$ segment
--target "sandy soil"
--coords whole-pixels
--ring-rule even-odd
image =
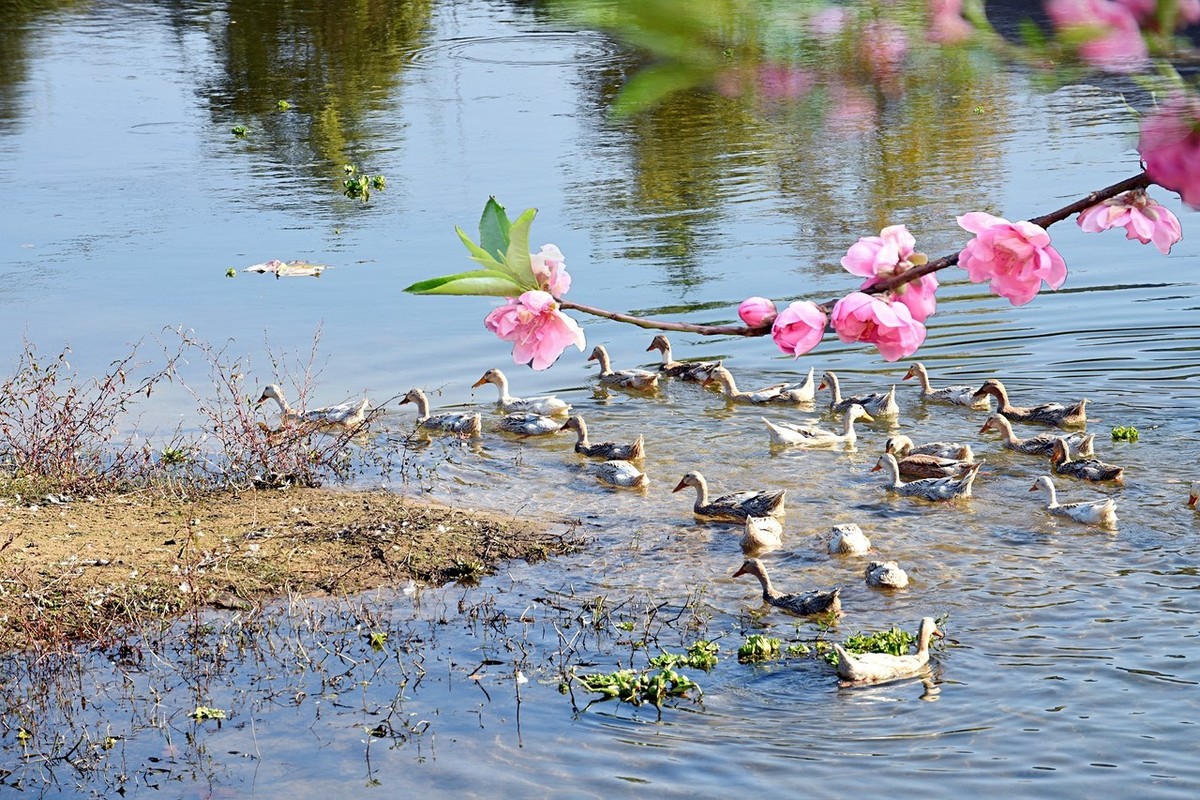
[[[474,580],[505,559],[537,560],[572,547],[571,527],[564,523],[535,523],[484,513],[466,512],[382,492],[352,492],[322,489],[228,493],[183,501],[154,495],[126,495],[68,502],[0,500],[0,649],[61,645],[84,640],[103,642],[121,637],[131,623],[167,617],[201,606],[250,610],[265,599],[291,592],[341,594],[385,586]]]

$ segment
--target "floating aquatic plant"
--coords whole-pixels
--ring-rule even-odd
[[[1139,438],[1139,433],[1136,427],[1129,426],[1114,426],[1111,431],[1111,436],[1114,441],[1136,442]]]
[[[699,685],[686,676],[668,667],[656,669],[640,670],[624,669],[605,674],[573,675],[574,679],[587,691],[603,695],[603,699],[615,699],[637,706],[648,703],[660,709],[665,701],[672,698],[687,698],[691,691],[702,694]]]
[[[857,633],[847,638],[843,645],[847,652],[855,654],[862,653],[884,653],[898,656],[907,654],[911,646],[916,643],[916,638],[908,631],[893,627],[887,630],[871,633]],[[831,665],[837,667],[839,659],[832,647],[821,648],[824,659]]]
[[[738,649],[738,660],[743,663],[769,660],[780,657],[781,647],[780,639],[757,634],[748,635],[746,642]]]
[[[685,654],[670,653],[665,651],[649,661],[649,666],[653,668],[673,668],[681,666],[705,670],[710,670],[717,664],[720,648],[715,642],[700,640],[690,646]]]

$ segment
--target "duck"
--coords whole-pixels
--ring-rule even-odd
[[[661,363],[658,368],[659,372],[670,377],[675,377],[685,381],[698,382],[704,382],[714,368],[721,366],[722,361],[701,361],[681,362],[673,360],[670,342],[664,334],[658,334],[653,339],[646,351],[660,350],[661,354]]]
[[[406,393],[400,404],[412,403],[416,405],[417,411],[417,427],[429,430],[444,431],[470,437],[478,437],[481,433],[481,419],[479,413],[445,413],[431,416],[429,412],[429,402],[424,392],[418,388],[413,388]]]
[[[973,453],[969,446],[964,445],[955,453],[955,457],[948,458],[920,453],[913,453],[896,458],[901,476],[923,478],[934,478],[958,476],[967,465],[974,463]],[[885,452],[891,452],[886,446],[894,444],[894,436],[885,446]]]
[[[840,587],[836,587],[831,590],[815,590],[803,593],[784,594],[774,588],[762,562],[756,558],[750,558],[745,560],[741,567],[733,574],[734,578],[749,574],[758,578],[762,587],[762,597],[764,602],[788,612],[800,615],[809,615],[828,612],[836,615],[841,613]]]
[[[1076,427],[1086,424],[1086,398],[1069,405],[1056,402],[1047,403],[1031,407],[1022,407],[1010,405],[1005,387],[999,380],[989,379],[975,392],[976,396],[994,395],[998,402],[997,412],[1012,421],[1039,423],[1060,427]]]
[[[710,371],[708,378],[704,381],[705,385],[716,383],[723,391],[726,397],[733,401],[754,404],[764,404],[771,403],[790,404],[809,403],[815,398],[813,371],[811,367],[805,381],[797,383],[779,383],[757,391],[740,391],[732,374],[724,366],[719,366]]]
[[[862,405],[869,413],[875,416],[897,416],[900,412],[895,400],[895,388],[894,384],[887,393],[873,393],[842,398],[839,381],[835,373],[826,371],[817,389],[830,388],[832,396],[829,408],[835,413],[844,411],[854,404]]]
[[[612,371],[610,358],[604,346],[598,344],[589,356],[587,361],[598,361],[600,368],[599,379],[602,384],[628,389],[647,390],[657,389],[659,377],[658,373],[640,369],[628,369],[616,371]]]
[[[905,496],[917,497],[933,501],[947,501],[971,496],[973,482],[981,465],[977,462],[965,465],[959,477],[928,478],[907,482],[901,481],[898,463],[893,455],[885,452],[880,458],[872,471],[887,469],[891,479],[886,489]]]
[[[828,551],[832,554],[863,555],[871,550],[871,542],[858,525],[853,523],[833,525],[831,537],[828,544]]]
[[[486,371],[481,378],[471,385],[473,389],[491,382],[497,386],[499,393],[498,404],[501,410],[508,414],[523,412],[545,416],[564,415],[570,413],[571,407],[567,402],[551,395],[522,398],[514,397],[509,394],[509,386],[507,378],[501,370],[493,368]]]
[[[1014,451],[1029,454],[1048,456],[1052,455],[1055,441],[1059,438],[1057,434],[1048,432],[1024,439],[1019,438],[1014,434],[1012,425],[1006,417],[1000,414],[994,414],[984,423],[979,432],[981,434],[991,430],[999,432],[1002,436],[1001,446]],[[1072,451],[1085,456],[1094,455],[1094,439],[1096,435],[1076,432],[1065,437]]]
[[[908,574],[894,561],[870,561],[864,571],[865,579],[868,586],[883,588],[906,588],[909,584]]]
[[[782,524],[777,518],[770,516],[757,517],[753,516],[747,516],[745,522],[745,530],[740,542],[742,549],[746,552],[776,549],[782,545]]]
[[[689,471],[674,489],[673,493],[678,492],[688,486],[696,489],[696,499],[692,510],[696,516],[716,521],[741,522],[748,516],[784,516],[786,490],[766,491],[742,491],[728,494],[709,500],[707,483],[702,474],[696,471]]]
[[[561,421],[553,417],[527,412],[518,412],[505,415],[499,422],[497,426],[502,430],[527,436],[544,435],[563,430]]]
[[[590,457],[603,458],[607,460],[620,460],[627,461],[644,459],[644,438],[640,435],[631,444],[620,444],[612,442],[590,443],[588,439],[588,429],[582,416],[573,414],[559,430],[574,429],[577,433],[578,439],[574,447],[575,452]]]
[[[1064,504],[1058,503],[1056,489],[1050,477],[1044,475],[1038,477],[1029,492],[1041,490],[1046,500],[1046,510],[1051,514],[1068,518],[1077,522],[1113,528],[1117,522],[1114,498],[1107,498],[1101,501],[1087,501]]]
[[[616,487],[645,489],[649,483],[648,476],[628,460],[613,459],[602,462],[594,466],[595,473],[601,482]]]
[[[902,380],[908,380],[915,377],[920,381],[922,399],[942,402],[979,409],[986,409],[990,407],[990,399],[986,394],[978,398],[970,385],[958,385],[950,386],[939,389],[933,389],[930,383],[927,371],[922,362],[914,362]]]
[[[279,384],[268,384],[254,406],[259,407],[268,400],[274,400],[280,409],[282,419],[286,422],[293,423],[305,428],[323,431],[341,431],[352,430],[362,425],[366,419],[370,401],[365,397],[358,401],[346,402],[338,405],[306,410],[293,409],[286,399]]]
[[[766,418],[762,418],[768,429],[771,444],[783,446],[799,446],[811,448],[832,447],[842,444],[854,445],[858,438],[853,424],[860,419],[870,422],[874,420],[860,404],[852,404],[846,411],[844,421],[844,430],[841,434],[811,425],[795,425],[784,423],[775,424]]]
[[[1051,457],[1051,463],[1053,471],[1059,474],[1095,482],[1112,481],[1119,482],[1123,480],[1124,468],[1102,462],[1096,459],[1072,459],[1069,445],[1064,437],[1058,437],[1055,441]]]
[[[916,653],[900,656],[883,653],[849,654],[839,642],[832,644],[839,658],[837,669],[838,676],[848,683],[877,683],[915,675],[926,669],[929,658],[929,645],[933,636],[941,637],[945,636],[938,628],[933,617],[926,617],[921,620],[918,636],[918,648]]]
[[[974,461],[974,455],[969,444],[943,441],[915,445],[911,438],[903,434],[898,434],[888,438],[885,444],[885,452],[891,453],[898,458],[913,455],[932,455],[940,458],[955,459],[966,461]]]

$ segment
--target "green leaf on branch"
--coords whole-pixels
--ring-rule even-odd
[[[466,247],[471,254],[471,258],[486,269],[500,272],[507,273],[507,266],[490,253],[470,239],[469,235],[456,225],[455,230]]]
[[[485,206],[479,225],[481,249],[497,259],[504,259],[509,246],[512,223],[508,220],[504,207],[499,204],[494,197],[490,197]]]
[[[527,209],[512,224],[509,231],[509,241],[505,259],[508,270],[518,282],[532,289],[538,288],[537,280],[533,274],[529,242],[530,229],[537,212],[537,209]]]
[[[476,295],[514,297],[523,293],[525,289],[513,281],[507,273],[494,270],[476,270],[417,282],[405,288],[405,292],[415,294],[438,295]]]

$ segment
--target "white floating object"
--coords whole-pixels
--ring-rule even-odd
[[[850,523],[833,526],[831,538],[828,545],[829,552],[835,554],[861,555],[867,553],[871,547],[870,541],[857,524]]]

